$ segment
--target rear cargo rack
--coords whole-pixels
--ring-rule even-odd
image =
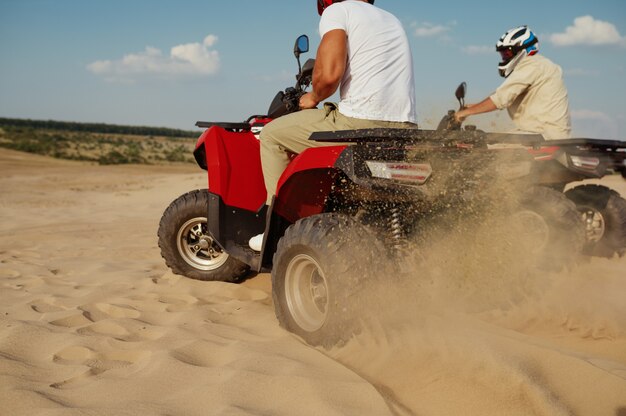
[[[626,141],[583,138],[577,138],[558,140],[545,140],[541,134],[490,133],[479,130],[453,130],[447,131],[414,129],[376,128],[374,129],[362,129],[314,132],[308,139],[317,142],[339,142],[348,143],[396,141],[400,140],[417,141],[433,141],[437,140],[448,141],[465,141],[474,142],[481,140],[489,144],[501,143],[506,144],[519,144],[529,146],[539,146],[543,145],[558,146],[585,146],[597,149],[620,152],[626,151]]]
[[[251,115],[246,121],[242,122],[218,122],[202,121],[198,121],[194,124],[198,127],[203,128],[209,128],[214,126],[218,126],[228,130],[238,130],[247,131],[251,130],[251,127],[254,127],[254,123],[250,123],[255,119],[265,119],[269,116],[263,115]]]
[[[201,128],[209,128],[215,126],[221,127],[225,129],[240,130],[250,130],[251,126],[249,123],[243,122],[217,122],[197,121],[195,125]]]
[[[426,141],[457,142],[476,143],[481,142],[485,144],[492,143],[501,143],[501,142],[531,146],[542,144],[544,141],[543,136],[539,134],[516,134],[488,133],[478,130],[450,130],[446,131],[436,130],[385,128],[345,130],[336,131],[315,132],[310,135],[309,140],[320,142],[355,143],[361,143],[409,141]]]

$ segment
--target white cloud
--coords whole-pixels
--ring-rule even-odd
[[[191,43],[178,45],[171,48],[169,55],[164,55],[161,50],[148,46],[141,52],[128,54],[117,60],[101,60],[93,62],[87,65],[87,69],[95,74],[104,76],[108,79],[126,78],[142,74],[167,75],[211,75],[217,73],[220,67],[220,59],[218,51],[210,49],[216,44],[218,38],[214,35],[209,35],[200,43]]]
[[[446,25],[438,25],[427,22],[424,22],[419,24],[415,23],[413,24],[414,30],[414,35],[417,37],[434,37],[443,35],[452,29],[450,28],[456,24],[454,21]]]
[[[209,48],[213,46],[217,43],[218,39],[218,37],[214,35],[208,35],[203,41],[204,47],[205,45],[208,49]]]
[[[496,49],[492,46],[480,45],[482,46],[474,45],[470,45],[461,48],[463,52],[469,55],[481,55],[494,54]]]
[[[626,38],[621,35],[615,26],[611,23],[595,19],[589,15],[575,18],[573,25],[566,28],[564,33],[558,33],[550,35],[549,39],[555,46],[590,45],[615,45],[626,46]]]

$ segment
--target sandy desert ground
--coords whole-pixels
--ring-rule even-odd
[[[344,345],[329,351],[313,349],[280,328],[274,315],[269,274],[260,274],[239,285],[191,280],[172,274],[161,259],[156,240],[158,221],[167,204],[185,191],[206,187],[205,173],[194,167],[134,166],[102,166],[53,159],[0,149],[0,415],[482,415],[587,415],[626,416],[626,258],[585,258],[569,271],[520,277],[505,264],[487,271],[468,262],[462,281],[443,265],[417,277],[405,295],[379,293],[380,322]],[[626,197],[626,181],[613,176],[604,182]]]

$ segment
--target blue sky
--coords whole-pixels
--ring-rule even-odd
[[[302,58],[313,57],[320,39],[317,30],[318,18],[313,0],[279,0],[262,2],[257,0],[0,0],[0,117],[10,117],[157,126],[192,129],[196,120],[243,121],[248,115],[264,113],[276,91],[292,84],[297,67],[292,51],[295,38],[305,32],[311,39],[311,52]],[[563,67],[569,94],[575,136],[626,139],[626,4],[625,0],[513,1],[463,1],[377,0],[376,5],[391,11],[403,22],[410,39],[414,59],[419,122],[423,128],[432,128],[448,108],[455,108],[454,90],[460,81],[468,82],[468,102],[475,102],[489,95],[502,81],[497,72],[498,57],[493,46],[502,33],[512,27],[527,23],[540,39],[540,52]],[[505,130],[509,121],[504,111],[497,114],[473,117],[470,122],[488,130]]]

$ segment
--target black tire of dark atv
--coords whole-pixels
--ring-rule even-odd
[[[580,185],[569,190],[565,193],[566,197],[573,201],[581,212],[587,209],[591,209],[597,212],[601,215],[604,222],[604,233],[598,241],[586,241],[584,248],[584,253],[593,256],[612,258],[616,254],[621,257],[626,253],[626,200],[620,196],[618,192],[604,186],[598,185]]]
[[[281,326],[300,337],[310,345],[328,348],[345,343],[359,330],[364,318],[363,313],[367,311],[367,305],[363,305],[361,295],[367,290],[368,276],[374,276],[380,268],[377,264],[386,263],[379,258],[386,253],[384,246],[371,231],[349,216],[333,213],[326,213],[301,219],[287,229],[280,241],[273,259],[272,282],[274,307],[276,316]],[[316,293],[323,293],[321,303],[325,305],[325,313],[321,311],[322,317],[317,316],[311,321],[306,320],[311,316],[306,305],[313,308],[316,314],[321,308],[313,306]],[[304,272],[298,273],[298,266],[304,264],[311,266]],[[321,277],[322,284],[315,287],[314,276],[317,276],[319,283]],[[308,276],[299,281],[297,276]]]
[[[568,268],[575,264],[577,258],[582,252],[584,241],[584,229],[576,205],[562,193],[550,188],[542,186],[535,186],[526,190],[522,195],[520,202],[520,208],[535,212],[544,219],[549,231],[549,237],[546,247],[538,254],[537,265],[540,269],[551,271],[559,271],[564,268]]]
[[[230,256],[222,263],[208,269],[193,266],[184,259],[178,247],[179,232],[189,220],[196,218],[202,218],[206,224],[209,197],[207,188],[192,191],[182,195],[172,202],[164,212],[159,223],[158,236],[158,245],[161,251],[161,255],[170,269],[176,274],[182,275],[192,279],[207,281],[240,282],[250,268],[240,261]],[[224,251],[214,242],[212,246],[215,250]],[[206,236],[207,240],[212,242],[211,236]],[[206,233],[205,225],[202,233]]]

